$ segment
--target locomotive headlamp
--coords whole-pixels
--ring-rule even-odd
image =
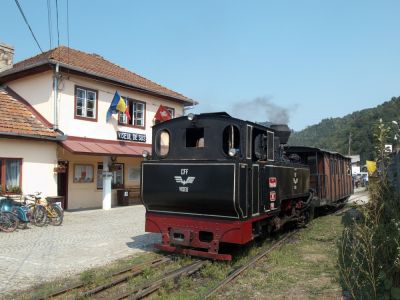
[[[147,159],[149,156],[149,152],[147,150],[143,150],[142,154],[143,158]]]
[[[232,148],[228,150],[230,151],[228,152],[229,156],[234,157],[238,154],[238,153],[237,149]]]
[[[193,121],[195,119],[195,115],[193,113],[189,113],[188,116],[187,115],[189,121]]]

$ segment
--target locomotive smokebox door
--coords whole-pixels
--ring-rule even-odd
[[[179,213],[203,216],[216,216],[232,218],[238,218],[238,214],[235,206],[235,182],[236,164],[232,163],[194,163],[190,162],[170,163],[166,162],[154,163],[143,163],[142,185],[143,183],[143,201],[148,211],[171,213]]]

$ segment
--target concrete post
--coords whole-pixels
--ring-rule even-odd
[[[109,172],[109,167],[108,169],[110,158],[106,155],[103,159],[103,195],[102,206],[103,210],[107,210],[111,209],[111,196],[112,172]]]

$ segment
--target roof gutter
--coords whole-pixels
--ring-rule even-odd
[[[66,135],[62,135],[55,137],[50,137],[42,136],[27,134],[21,134],[6,132],[0,132],[0,137],[2,136],[20,138],[25,138],[41,140],[53,141],[56,142],[64,141],[69,137]]]

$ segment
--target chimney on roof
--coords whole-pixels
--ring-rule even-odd
[[[13,67],[13,61],[14,51],[14,47],[3,43],[0,43],[0,72],[4,71]]]

